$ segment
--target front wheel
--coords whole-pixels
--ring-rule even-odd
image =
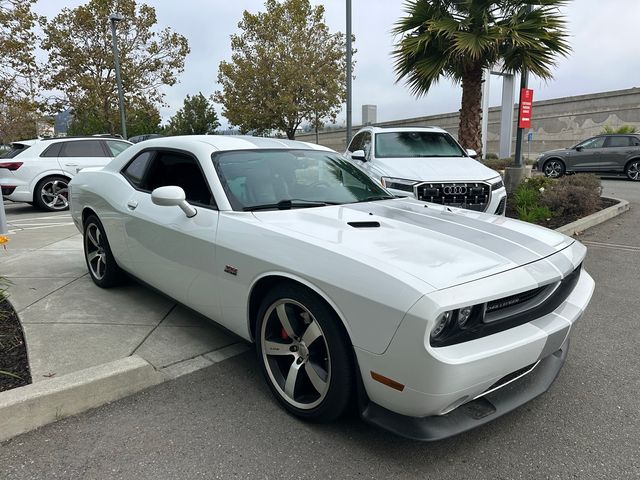
[[[314,293],[299,285],[286,283],[277,286],[267,294],[259,309],[256,330],[256,344],[258,357],[264,377],[277,400],[286,410],[303,419],[320,422],[332,421],[341,416],[351,405],[355,381],[351,344],[335,312]]]
[[[84,232],[83,239],[85,259],[90,275],[94,283],[103,288],[107,288],[121,284],[124,274],[117,264],[114,258],[102,224],[95,215],[90,215],[84,223]]]
[[[625,171],[626,174],[629,179],[635,181],[640,181],[640,160],[633,160],[626,166]]]
[[[34,203],[39,209],[47,211],[60,211],[69,209],[68,196],[68,184],[69,180],[65,177],[61,176],[51,176],[44,178],[37,183],[34,193]]]
[[[553,159],[546,162],[543,167],[543,172],[546,177],[553,178],[558,178],[565,174],[565,166],[563,162],[559,160]]]

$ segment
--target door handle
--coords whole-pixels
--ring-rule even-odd
[[[74,167],[79,165],[76,163],[66,163],[65,166],[67,166]]]
[[[137,208],[138,204],[138,202],[133,200],[127,203],[127,207],[131,210],[135,210]]]

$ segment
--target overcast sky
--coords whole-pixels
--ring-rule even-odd
[[[537,100],[640,86],[640,56],[637,51],[638,23],[640,16],[640,0],[573,0],[565,10],[569,25],[573,52],[569,58],[560,60],[554,79],[546,83],[536,78],[529,82]],[[390,55],[394,41],[390,31],[398,18],[403,15],[403,0],[353,0],[353,32],[356,37],[355,78],[353,85],[353,122],[358,125],[361,120],[361,105],[375,103],[378,107],[378,121],[383,121],[455,111],[459,109],[461,93],[460,87],[445,81],[434,87],[427,96],[416,99],[410,95],[405,85],[396,84]],[[229,36],[237,31],[237,25],[244,10],[256,12],[264,9],[264,0],[145,0],[156,8],[159,28],[169,27],[188,38],[191,51],[185,62],[185,69],[177,85],[165,89],[167,107],[160,108],[164,122],[181,106],[185,95],[203,92],[206,96],[219,88],[216,81],[219,61],[230,59],[231,53]],[[345,0],[310,0],[314,4],[324,3],[326,10],[326,21],[332,31],[345,31]],[[34,10],[50,19],[64,7],[73,7],[87,2],[79,0],[40,0]],[[500,104],[501,81],[495,76],[491,86],[491,106]]]

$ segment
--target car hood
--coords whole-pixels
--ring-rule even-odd
[[[347,205],[276,211],[255,212],[255,216],[268,228],[301,241],[310,241],[332,251],[373,266],[390,273],[399,270],[425,282],[434,289],[443,289],[506,271],[550,256],[572,244],[575,240],[551,230],[503,217],[429,204],[410,199],[397,199]]]
[[[440,158],[414,157],[412,158],[389,158],[373,160],[375,167],[385,176],[410,180],[441,182],[450,181],[479,181],[488,180],[500,176],[497,172],[487,167],[478,161],[468,157],[444,157]]]
[[[558,148],[560,149],[555,149],[547,151],[542,154],[542,156],[546,156],[545,157],[550,155],[555,154],[565,153],[571,150],[571,148]]]

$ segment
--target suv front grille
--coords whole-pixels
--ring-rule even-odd
[[[489,184],[482,182],[477,182],[473,183],[421,183],[415,187],[416,198],[420,200],[449,206],[462,208],[484,212],[490,202],[491,188]]]

